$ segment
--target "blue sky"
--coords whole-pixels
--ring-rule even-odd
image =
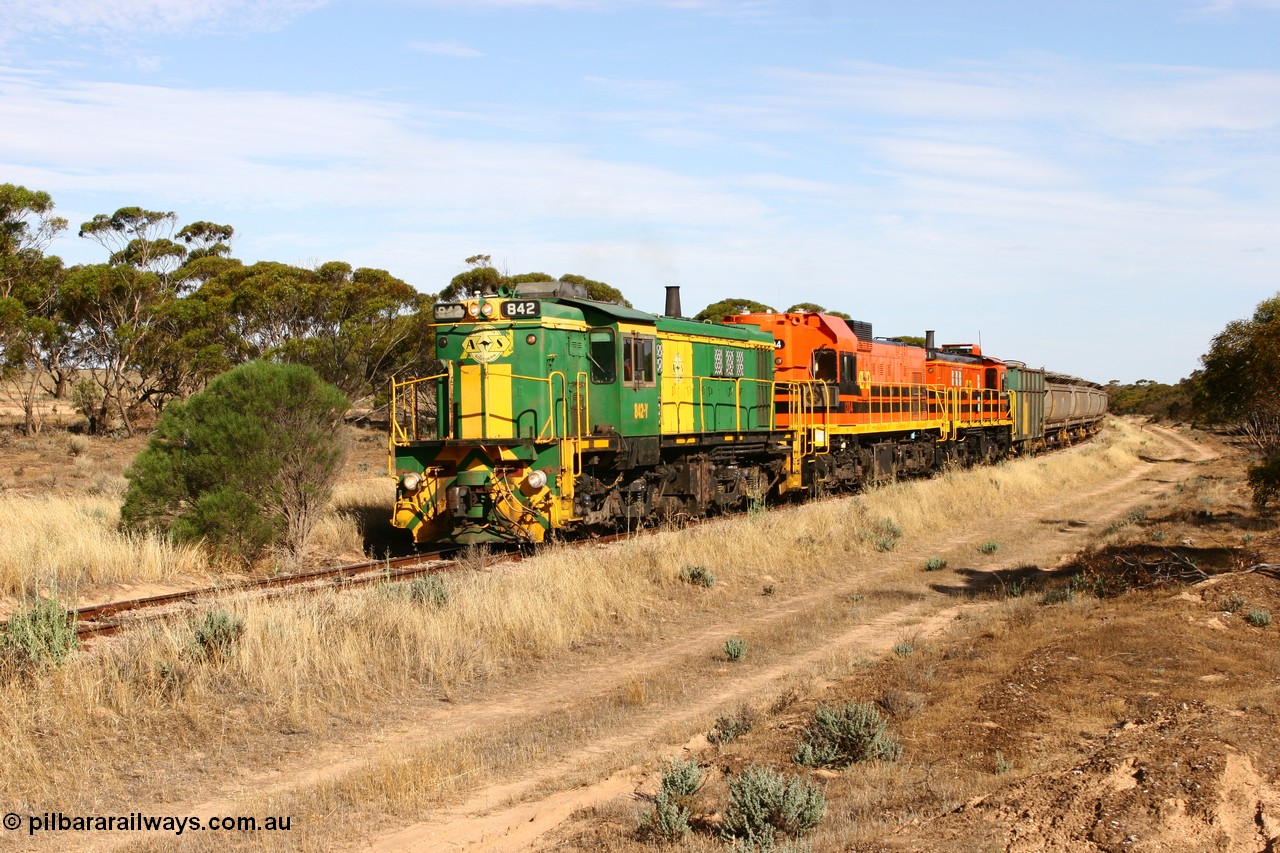
[[[101,262],[104,250],[74,233],[91,216],[131,204],[234,225],[237,258],[307,264],[336,260],[386,269],[424,291],[437,291],[478,252],[509,272],[577,273],[618,285],[639,308],[661,310],[664,285],[680,284],[687,313],[732,295],[783,307],[810,300],[873,322],[877,335],[937,332],[942,342],[979,340],[990,353],[1096,379],[1173,381],[1193,371],[1214,333],[1280,289],[1280,0],[1142,0],[1106,2],[841,2],[837,0],[392,0],[361,3],[317,0],[7,0],[0,8],[0,180],[48,191],[73,228],[50,249],[71,262]]]

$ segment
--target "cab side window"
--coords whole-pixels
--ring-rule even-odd
[[[841,394],[850,395],[857,395],[861,393],[858,384],[856,369],[856,356],[852,353],[840,353],[840,373],[839,390]]]
[[[624,339],[622,348],[623,356],[623,383],[642,386],[653,386],[655,382],[655,340],[651,337],[634,336]]]
[[[617,360],[614,330],[607,328],[597,328],[591,330],[589,334],[591,367],[590,372],[591,381],[595,384],[613,384],[617,377]]]
[[[814,351],[813,358],[812,371],[814,379],[833,383],[837,381],[837,354],[834,350],[824,349]]]

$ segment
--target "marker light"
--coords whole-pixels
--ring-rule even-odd
[[[529,473],[526,482],[531,488],[536,490],[541,489],[547,484],[547,476],[544,471],[535,469]]]
[[[421,476],[415,473],[409,473],[404,475],[401,482],[403,490],[408,493],[412,493],[417,491],[421,484]]]
[[[532,345],[537,342],[537,336],[531,333],[527,335],[525,340],[527,344]]]
[[[493,303],[487,302],[480,307],[480,313],[486,318],[491,318],[494,310]]]
[[[479,307],[477,303],[469,303],[467,311],[469,316],[476,319],[479,315]]]

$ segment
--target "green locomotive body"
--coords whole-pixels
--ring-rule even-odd
[[[774,427],[773,337],[756,329],[707,325],[590,300],[574,285],[562,282],[521,284],[514,292],[434,306],[434,327],[441,374],[393,383],[390,459],[398,490],[392,523],[412,531],[416,542],[540,542],[553,530],[612,528],[636,524],[652,516],[699,515],[761,499],[783,476],[791,455],[786,435]]]

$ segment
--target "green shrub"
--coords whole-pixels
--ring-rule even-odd
[[[1224,597],[1220,600],[1220,605],[1223,610],[1229,613],[1238,613],[1246,605],[1246,600],[1238,594],[1232,594]]]
[[[417,577],[409,584],[408,591],[409,596],[412,601],[431,605],[438,608],[446,605],[450,597],[448,586],[443,576],[436,574],[430,574]]]
[[[884,552],[893,551],[904,534],[902,528],[891,518],[884,518],[874,526],[869,537],[878,551]]]
[[[719,717],[714,725],[707,735],[707,740],[713,744],[722,744],[731,742],[737,738],[751,731],[755,723],[755,713],[748,707],[744,706],[736,715]]]
[[[980,553],[988,555],[996,553],[1000,547],[999,543],[994,541],[988,541],[979,545],[977,549]]]
[[[681,580],[692,585],[710,588],[715,584],[716,580],[715,574],[704,566],[684,566],[680,571],[679,576]]]
[[[675,843],[691,832],[690,821],[691,811],[677,801],[664,790],[660,790],[655,799],[653,811],[641,818],[640,833],[643,838],[666,843]]]
[[[1012,768],[1012,764],[1006,760],[1001,751],[997,750],[995,753],[995,759],[994,772],[999,775],[1009,772]]]
[[[680,840],[691,831],[689,820],[692,814],[691,801],[703,783],[703,772],[696,761],[674,759],[660,770],[660,789],[655,799],[653,812],[641,819],[640,830],[642,836],[658,841],[670,843]]]
[[[745,655],[746,651],[746,642],[739,638],[730,638],[725,641],[724,646],[725,654],[729,661],[734,662],[740,661]]]
[[[932,571],[944,569],[947,565],[947,560],[939,557],[931,557],[926,562],[924,567],[926,571]]]
[[[74,614],[52,597],[37,595],[29,605],[25,602],[11,614],[0,640],[6,654],[21,665],[39,665],[48,664],[56,667],[64,663],[78,645]],[[57,589],[50,589],[55,595]]]
[[[1256,607],[1252,607],[1245,617],[1246,621],[1257,627],[1267,627],[1271,622],[1271,615],[1268,610]]]
[[[1042,597],[1042,604],[1049,605],[1070,602],[1074,600],[1074,592],[1070,586],[1062,588],[1047,590]]]
[[[900,657],[910,656],[914,651],[912,643],[909,640],[903,639],[896,643],[893,650],[896,655]]]
[[[841,767],[868,760],[896,761],[901,755],[901,744],[887,730],[887,724],[873,704],[851,702],[839,707],[820,706],[816,709],[814,717],[803,732],[793,759],[798,764],[816,767]]]
[[[1080,573],[1072,575],[1068,580],[1067,590],[1073,594],[1077,593],[1090,594],[1100,598],[1124,593],[1128,589],[1128,585],[1123,578],[1109,578],[1101,574],[1091,574]]]
[[[1022,597],[1031,587],[1030,581],[1026,579],[1013,579],[1008,583],[1003,585],[1005,592],[1008,597]]]
[[[146,447],[125,474],[129,484],[121,511],[121,527],[137,531],[155,531],[188,542],[204,542],[217,551],[249,563],[278,546],[295,561],[302,559],[315,521],[328,502],[346,451],[342,420],[348,401],[306,366],[251,362],[215,378],[203,392],[167,407]]]
[[[744,848],[765,851],[774,850],[777,833],[796,837],[816,826],[824,816],[826,807],[825,795],[814,783],[759,767],[753,766],[742,773],[728,779],[729,803],[721,831],[723,837]]]
[[[73,384],[70,395],[72,407],[92,424],[101,404],[103,397],[103,391],[95,381],[86,377],[78,378]]]
[[[193,646],[198,656],[213,659],[220,659],[226,657],[234,647],[244,630],[244,624],[242,619],[222,609],[206,611],[200,619],[192,621],[191,625],[193,633]]]
[[[1253,502],[1256,508],[1260,510],[1266,507],[1269,502],[1280,495],[1280,453],[1275,453],[1258,465],[1250,467],[1247,476],[1248,482],[1253,492]]]
[[[661,789],[676,797],[689,797],[695,794],[703,784],[704,778],[703,770],[695,760],[684,760],[677,758],[672,760],[663,767],[660,773]]]

